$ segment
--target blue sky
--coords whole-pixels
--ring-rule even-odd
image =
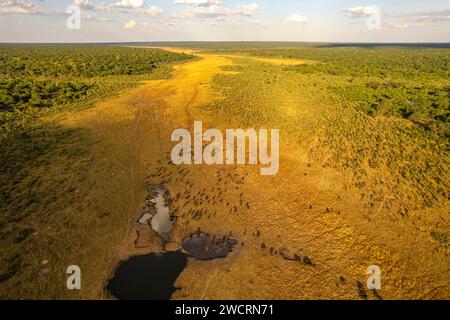
[[[380,0],[227,0],[55,0],[0,0],[0,42],[102,42],[125,41],[312,41],[339,42],[450,42],[450,2],[446,0],[400,0],[396,1]],[[68,8],[75,5],[70,14],[66,12]],[[72,27],[67,27],[68,18]]]

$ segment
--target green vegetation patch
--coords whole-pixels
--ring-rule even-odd
[[[152,73],[158,65],[186,60],[192,58],[191,56],[169,52],[157,49],[143,48],[133,48],[113,46],[28,46],[24,45],[16,46],[0,46],[0,73],[7,77],[27,76],[36,77],[90,77],[116,75],[142,75]]]
[[[432,231],[431,233],[431,237],[436,241],[440,243],[442,245],[448,245],[448,235],[446,233],[442,233],[437,231]]]
[[[7,111],[12,112],[16,110],[23,110],[27,108],[45,108],[75,102],[83,98],[87,95],[88,91],[92,89],[94,85],[82,82],[67,81],[59,82],[48,80],[36,80],[29,78],[27,79],[14,79],[0,80],[0,111]]]
[[[169,78],[173,63],[180,62],[194,58],[189,55],[174,53],[158,49],[142,48],[132,48],[116,46],[74,45],[1,45],[0,50],[0,141],[10,135],[23,129],[37,118],[53,109],[56,111],[70,107],[80,108],[91,104],[99,99],[104,98],[120,90],[134,87],[142,80]]]
[[[450,88],[444,84],[438,85],[434,84],[412,83],[391,81],[379,82],[372,81],[362,84],[359,83],[355,84],[351,83],[346,86],[335,87],[334,90],[351,104],[356,102],[358,109],[373,117],[380,116],[396,117],[409,120],[427,130],[432,130],[443,136],[450,137],[449,123],[450,111]]]
[[[308,147],[311,160],[351,175],[354,186],[361,190],[364,196],[362,200],[368,210],[377,210],[380,206],[393,207],[392,203],[386,204],[386,194],[395,195],[399,216],[406,216],[409,210],[430,208],[449,200],[448,162],[450,86],[449,67],[450,57],[448,49],[416,48],[323,48],[309,47],[287,48],[261,48],[256,46],[239,49],[215,49],[209,51],[250,56],[312,60],[316,63],[291,66],[278,66],[246,59],[233,59],[236,65],[226,69],[238,73],[217,75],[214,80],[215,88],[225,97],[202,107],[207,112],[219,113],[231,122],[238,118],[241,126],[280,128],[282,133]]]

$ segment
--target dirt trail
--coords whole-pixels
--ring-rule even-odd
[[[144,252],[133,247],[135,232],[132,227],[144,201],[145,178],[153,184],[164,184],[176,200],[170,208],[179,216],[167,249],[174,250],[179,249],[182,239],[200,228],[207,233],[224,235],[231,234],[239,240],[238,248],[227,259],[204,262],[191,260],[175,285],[181,288],[172,298],[203,299],[355,299],[364,298],[357,283],[366,283],[366,271],[374,259],[388,271],[381,295],[385,298],[418,297],[420,293],[411,291],[420,280],[408,278],[408,274],[414,274],[409,261],[403,261],[400,254],[376,239],[357,215],[365,209],[360,207],[358,191],[346,187],[347,178],[336,172],[305,161],[306,148],[296,147],[293,141],[282,141],[280,153],[281,170],[276,177],[260,177],[258,167],[246,166],[195,166],[177,167],[170,164],[171,134],[176,128],[191,128],[193,120],[203,120],[204,127],[227,128],[230,124],[210,113],[205,113],[199,106],[220,97],[212,88],[213,76],[226,72],[221,68],[232,64],[232,57],[197,53],[197,60],[176,66],[172,78],[168,80],[150,81],[118,97],[107,101],[89,111],[66,120],[67,125],[80,123],[93,129],[103,127],[98,137],[114,142],[108,151],[114,158],[112,166],[118,170],[102,191],[117,195],[109,199],[98,200],[99,204],[112,207],[121,201],[127,204],[120,219],[109,221],[111,229],[119,229],[114,235],[115,257],[97,278],[105,280],[89,288],[94,292],[102,292],[102,285],[118,261],[131,255]],[[433,294],[442,297],[448,283],[440,280],[443,287]],[[145,252],[159,250],[158,240],[154,239],[154,248],[146,248]],[[366,292],[369,299],[378,299],[377,294]],[[122,244],[117,242],[118,233],[125,240]],[[442,265],[432,272],[438,274]],[[427,270],[428,262],[420,272]],[[179,52],[188,50],[170,49]]]

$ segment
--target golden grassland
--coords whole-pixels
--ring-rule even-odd
[[[198,229],[213,234],[234,236],[240,243],[227,258],[207,262],[191,259],[175,285],[174,299],[360,299],[357,282],[366,283],[366,267],[375,264],[382,268],[383,288],[378,293],[367,292],[369,299],[450,298],[448,241],[438,241],[430,234],[449,234],[449,201],[434,190],[428,190],[435,197],[429,207],[422,206],[425,192],[416,180],[428,176],[420,171],[414,176],[401,176],[402,168],[421,167],[420,159],[448,158],[445,152],[428,148],[429,140],[418,141],[406,131],[393,134],[391,128],[408,127],[402,121],[380,117],[373,120],[335,97],[327,87],[328,81],[319,76],[313,78],[284,70],[286,66],[312,62],[308,60],[205,53],[195,52],[198,59],[175,66],[171,79],[144,82],[140,86],[107,99],[86,110],[64,113],[45,120],[63,126],[67,134],[57,143],[54,151],[37,159],[42,165],[28,168],[26,177],[17,184],[32,190],[57,190],[49,202],[29,209],[46,213],[20,227],[33,229],[32,236],[12,249],[2,248],[14,265],[15,250],[24,250],[23,272],[0,285],[0,296],[4,298],[46,298],[89,299],[110,298],[103,288],[118,262],[132,255],[161,250],[160,240],[154,235],[150,235],[150,247],[138,249],[134,246],[136,232],[134,223],[144,203],[146,182],[165,185],[175,200],[170,208],[178,217],[168,245],[169,250],[178,250],[183,238]],[[175,166],[170,163],[171,133],[176,128],[191,128],[193,120],[202,120],[205,128],[281,128],[280,171],[276,177],[263,177],[256,166]],[[67,291],[65,267],[72,264],[80,265],[82,272],[82,291]],[[287,251],[309,259],[313,264],[284,260],[279,253]],[[363,153],[377,149],[383,150],[375,158],[384,165],[373,166]],[[449,175],[444,166],[440,174],[445,182]],[[184,49],[169,49],[176,52],[195,53]],[[395,169],[384,163],[393,158]]]

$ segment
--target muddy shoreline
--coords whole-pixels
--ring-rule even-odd
[[[150,247],[156,236],[161,240],[161,251],[142,254],[133,256],[121,261],[114,270],[113,275],[106,284],[105,290],[114,297],[121,300],[169,300],[177,289],[174,285],[178,277],[186,267],[189,259],[204,261],[226,258],[232,252],[238,241],[228,236],[210,235],[199,230],[185,237],[180,244],[178,251],[166,251],[166,245],[170,240],[170,233],[176,222],[176,216],[171,214],[170,206],[173,202],[168,189],[164,185],[146,184],[147,193],[144,207],[135,222],[136,236],[134,243],[135,249],[142,249]]]

